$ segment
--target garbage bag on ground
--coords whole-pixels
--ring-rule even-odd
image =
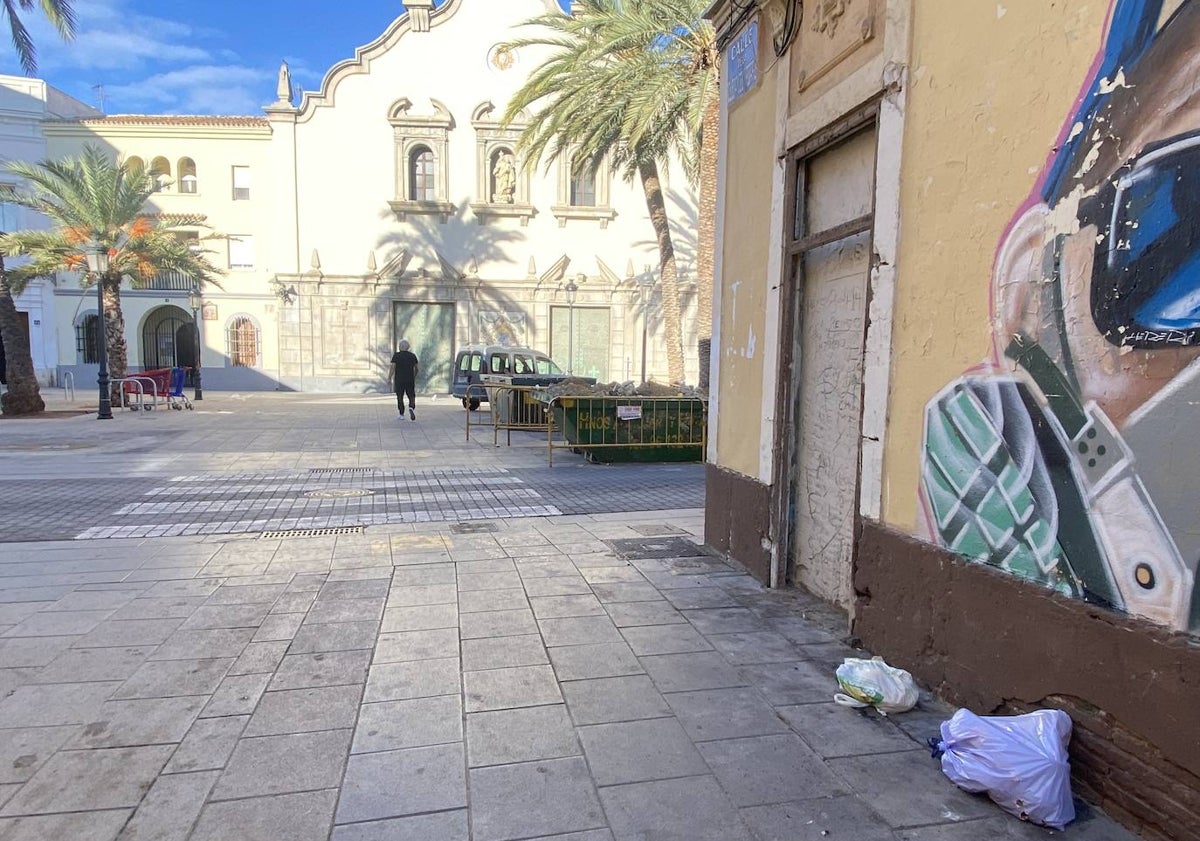
[[[1023,820],[1061,830],[1075,818],[1071,789],[1067,748],[1072,728],[1071,718],[1060,710],[1042,710],[1019,716],[980,717],[962,708],[949,720],[941,724],[941,741],[930,740],[946,776],[962,789],[975,793],[984,792],[1004,810]]]
[[[912,677],[907,671],[889,666],[881,657],[868,660],[864,659],[846,658],[836,671],[836,677],[843,691],[834,695],[835,702],[842,705],[858,708],[873,706],[883,714],[905,712],[917,704],[918,691]]]

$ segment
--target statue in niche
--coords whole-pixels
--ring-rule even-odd
[[[515,199],[516,185],[516,174],[515,157],[511,152],[503,151],[497,157],[493,169],[493,180],[494,186],[492,198],[492,204],[513,204]]]

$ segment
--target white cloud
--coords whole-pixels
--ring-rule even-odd
[[[112,113],[128,111],[175,114],[261,114],[261,108],[274,99],[275,72],[241,65],[196,65],[153,75],[130,84],[105,87],[111,105],[108,110]]]

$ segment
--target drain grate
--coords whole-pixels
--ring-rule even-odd
[[[451,533],[458,534],[486,533],[496,532],[498,529],[497,523],[479,521],[481,522],[459,522],[451,525],[450,528]]]
[[[330,488],[328,489],[316,490],[307,492],[303,494],[304,497],[317,499],[328,498],[334,499],[370,496],[374,495],[374,491],[368,489],[358,488]]]
[[[259,535],[259,539],[273,539],[310,538],[340,535],[361,534],[365,532],[365,526],[348,526],[305,529],[295,529],[263,532]]]
[[[370,474],[378,472],[377,468],[369,467],[340,467],[336,468],[310,468],[308,472],[311,474]]]
[[[702,548],[692,541],[677,537],[659,537],[655,538],[638,538],[609,540],[604,542],[613,549],[617,557],[626,560],[703,557],[705,554]]]

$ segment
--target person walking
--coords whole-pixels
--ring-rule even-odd
[[[415,421],[415,387],[419,363],[418,357],[410,349],[410,342],[406,339],[402,339],[399,343],[397,352],[392,355],[388,376],[388,382],[394,386],[400,418],[404,418],[405,408],[405,395],[408,400],[408,413],[410,420]]]

